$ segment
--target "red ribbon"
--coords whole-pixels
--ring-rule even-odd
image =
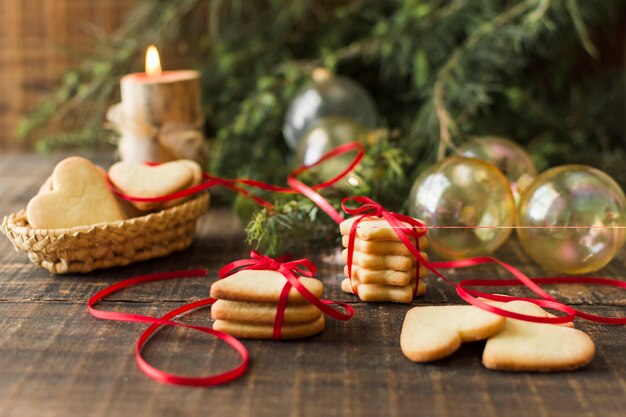
[[[318,190],[333,185],[344,177],[355,168],[364,156],[364,149],[362,144],[358,142],[352,142],[335,148],[322,156],[315,164],[301,166],[288,175],[287,181],[293,192],[299,193],[309,198],[319,207],[331,217],[335,222],[340,223],[344,220],[343,216],[324,198],[316,191]],[[296,179],[297,176],[327,161],[328,160],[349,152],[357,149],[357,154],[347,168],[330,180],[316,186],[311,187]]]
[[[225,333],[203,326],[190,325],[171,320],[177,316],[196,309],[212,305],[217,299],[207,298],[180,307],[159,318],[129,313],[108,312],[95,309],[94,305],[109,295],[126,288],[153,281],[203,276],[207,274],[205,270],[190,270],[144,275],[128,279],[112,285],[97,293],[88,300],[88,310],[95,317],[107,320],[147,323],[152,324],[142,334],[138,340],[135,350],[135,355],[138,366],[147,375],[161,382],[180,385],[203,386],[222,384],[241,376],[247,368],[249,357],[247,350],[237,339]],[[321,208],[336,220],[342,219],[341,215],[323,198],[316,191],[332,186],[352,171],[364,156],[364,149],[362,143],[352,142],[341,146],[330,151],[314,164],[297,168],[288,176],[288,182],[292,188],[282,187],[252,179],[226,179],[202,173],[203,183],[175,193],[157,197],[141,197],[124,194],[115,187],[107,174],[107,186],[119,197],[129,201],[151,203],[164,202],[190,196],[199,193],[215,186],[224,186],[252,199],[259,205],[272,210],[274,206],[266,200],[253,194],[241,186],[246,186],[272,192],[293,194],[300,192],[298,185],[307,188],[304,194],[314,199]],[[149,364],[140,353],[151,336],[163,326],[175,326],[188,328],[210,334],[224,341],[236,350],[242,359],[241,363],[230,371],[204,377],[190,377],[167,373]],[[316,271],[315,265],[309,260],[305,259],[290,261],[285,257],[273,259],[252,250],[250,259],[236,261],[223,267],[219,272],[220,278],[224,278],[240,269],[274,270],[280,272],[287,280],[280,294],[274,326],[273,339],[278,341],[281,337],[281,332],[289,291],[293,287],[310,303],[326,314],[338,320],[349,320],[354,314],[353,308],[347,304],[317,298],[299,281],[298,276],[312,277]],[[357,154],[348,167],[331,179],[313,186],[306,186],[295,178],[302,173],[331,159],[356,150]],[[329,306],[338,305],[345,309],[347,313],[342,313]],[[157,163],[146,163],[150,166],[160,165]]]
[[[420,253],[417,239],[426,233],[426,227],[419,221],[410,217],[388,211],[379,204],[368,198],[360,196],[343,198],[342,207],[347,214],[354,215],[360,215],[353,224],[350,231],[348,250],[348,272],[351,277],[351,266],[358,223],[367,215],[385,219],[401,241],[418,261],[437,276],[455,287],[458,295],[467,302],[480,308],[505,317],[532,322],[560,324],[572,321],[576,316],[591,321],[607,324],[626,324],[626,317],[608,317],[590,314],[575,309],[560,302],[543,290],[538,284],[581,284],[603,285],[626,288],[626,282],[612,279],[587,277],[556,277],[531,279],[511,265],[491,257],[478,257],[452,261],[434,262],[427,261]],[[494,263],[500,265],[512,274],[517,280],[463,280],[458,283],[451,281],[438,271],[438,268],[465,268],[490,263]],[[512,312],[484,302],[476,297],[503,302],[518,300],[531,302],[539,306],[562,311],[566,315],[555,317],[538,317]],[[465,288],[472,286],[517,286],[524,285],[540,297],[540,299],[497,295],[472,290]],[[354,209],[346,206],[351,201],[362,204]],[[415,245],[410,239],[415,238]]]
[[[164,383],[192,386],[207,386],[223,384],[239,377],[246,371],[249,360],[249,354],[241,342],[229,334],[215,330],[209,327],[187,324],[171,320],[180,315],[201,308],[212,305],[217,299],[211,298],[206,298],[178,307],[159,318],[131,313],[103,311],[95,309],[93,306],[108,296],[121,290],[142,284],[156,281],[206,276],[207,270],[201,269],[158,273],[134,277],[111,285],[93,295],[88,302],[88,311],[95,317],[106,320],[145,323],[151,324],[138,339],[135,349],[135,358],[140,369],[151,378]],[[231,370],[213,375],[200,377],[192,377],[173,374],[160,370],[147,362],[142,355],[142,351],[148,340],[161,326],[175,326],[191,329],[212,335],[223,341],[236,350],[241,359],[240,363]]]
[[[205,173],[202,176],[203,180],[201,184],[173,193],[157,197],[142,197],[129,195],[122,192],[114,186],[109,176],[107,174],[107,182],[109,189],[122,199],[134,202],[153,203],[165,202],[197,194],[215,186],[222,186],[252,199],[259,205],[272,210],[274,207],[272,203],[260,197],[253,194],[241,185],[266,191],[287,194],[301,193],[310,198],[335,220],[343,219],[330,203],[322,197],[316,191],[332,186],[342,179],[358,165],[364,155],[364,146],[359,142],[351,142],[333,149],[326,153],[314,164],[301,166],[289,174],[287,181],[290,187],[283,187],[253,179],[230,179],[222,178]],[[331,159],[353,151],[357,151],[355,157],[347,167],[331,179],[312,186],[307,186],[295,178],[312,168],[320,165]],[[156,166],[160,163],[145,163],[149,166]]]
[[[158,273],[134,277],[111,285],[92,296],[88,302],[88,310],[94,317],[106,320],[145,323],[151,324],[140,336],[135,347],[135,358],[140,370],[150,377],[158,381],[171,384],[194,386],[207,386],[223,384],[239,377],[246,371],[249,360],[249,354],[241,342],[229,334],[204,326],[185,324],[172,319],[185,313],[214,304],[217,298],[206,298],[178,307],[159,318],[138,314],[97,310],[93,306],[108,296],[121,290],[149,282],[205,276],[208,271],[201,269]],[[212,335],[225,342],[237,351],[242,361],[231,370],[213,375],[200,377],[193,377],[174,374],[163,371],[148,363],[142,355],[142,351],[151,336],[163,326],[174,326],[187,328]],[[349,320],[354,314],[353,308],[347,304],[318,298],[307,289],[299,280],[299,276],[312,277],[316,271],[314,263],[307,259],[291,261],[286,257],[271,258],[252,250],[250,259],[239,260],[226,265],[218,272],[221,280],[240,270],[246,269],[259,270],[273,270],[282,274],[287,280],[280,294],[274,326],[273,339],[280,340],[289,291],[293,287],[308,301],[324,313],[338,320]],[[329,306],[337,305],[345,309],[347,313],[342,313]]]
[[[626,288],[626,282],[604,278],[580,277],[558,277],[531,279],[512,266],[491,257],[479,257],[454,261],[438,262],[428,262],[419,251],[418,239],[426,234],[426,228],[421,222],[408,216],[391,212],[367,197],[346,197],[342,202],[342,208],[347,214],[358,215],[350,230],[348,249],[348,274],[351,281],[354,243],[359,222],[368,215],[385,219],[402,242],[419,262],[416,266],[416,292],[419,284],[419,264],[423,265],[436,275],[455,287],[458,295],[468,303],[502,316],[526,321],[558,324],[571,321],[576,317],[607,324],[626,324],[626,317],[606,317],[585,313],[562,304],[543,290],[538,284],[569,284],[578,283]],[[109,312],[93,309],[94,305],[109,295],[123,289],[144,283],[162,280],[204,276],[206,270],[193,270],[146,275],[128,279],[112,285],[94,295],[88,302],[89,312],[95,317],[107,320],[138,322],[151,324],[138,339],[135,350],[136,360],[140,369],[147,375],[161,382],[183,385],[200,386],[222,384],[241,376],[246,370],[249,360],[248,352],[237,339],[225,333],[203,326],[190,325],[171,320],[177,316],[196,309],[212,305],[217,299],[207,298],[180,307],[159,318],[128,313]],[[251,179],[224,179],[204,173],[202,184],[169,195],[153,198],[136,197],[123,194],[108,181],[110,189],[123,199],[139,202],[163,202],[193,195],[214,186],[221,185],[251,198],[258,204],[272,210],[274,205],[255,195],[241,185],[272,192],[287,193],[299,193],[308,197],[338,223],[344,221],[343,216],[317,192],[336,183],[348,174],[360,161],[364,155],[363,145],[355,142],[343,145],[330,151],[314,164],[297,168],[286,178],[290,188],[282,187]],[[204,377],[192,377],[176,375],[162,371],[149,364],[140,353],[150,337],[163,326],[179,326],[210,334],[224,341],[238,352],[242,362],[230,371]],[[315,265],[308,259],[290,261],[287,257],[271,258],[252,251],[251,258],[233,262],[223,267],[219,272],[220,278],[224,278],[242,269],[273,270],[282,274],[287,280],[279,297],[273,332],[273,339],[280,339],[285,310],[290,289],[294,288],[308,301],[324,313],[338,320],[349,320],[354,314],[353,308],[347,304],[317,298],[299,281],[298,276],[312,277],[316,271]],[[463,280],[458,283],[453,282],[440,273],[437,268],[462,268],[495,262],[506,269],[517,279],[513,280]],[[310,187],[296,179],[298,175],[333,158],[355,150],[357,154],[349,166],[332,179]],[[557,317],[536,317],[508,311],[482,301],[476,297],[505,302],[516,300],[529,301],[539,306],[563,311],[566,315]],[[541,299],[489,294],[466,288],[480,286],[510,286],[525,285]],[[347,313],[342,313],[330,307],[334,304],[344,308]],[[351,201],[362,204],[354,208],[348,207],[346,203]]]
[[[355,311],[349,304],[320,299],[310,292],[299,280],[299,276],[313,277],[316,272],[316,267],[314,263],[307,259],[302,259],[291,261],[286,255],[275,259],[252,250],[250,254],[251,258],[235,261],[224,266],[218,273],[221,279],[225,278],[240,270],[270,270],[279,272],[285,277],[287,281],[282,289],[279,299],[274,323],[273,336],[273,340],[280,340],[285,311],[287,304],[289,291],[293,287],[310,303],[316,307],[322,312],[335,319],[345,321],[351,319]],[[337,305],[344,308],[348,313],[342,313],[330,307],[330,305]]]

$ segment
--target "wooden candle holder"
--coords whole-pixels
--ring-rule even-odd
[[[135,73],[124,76],[121,80],[121,102],[112,106],[107,113],[107,119],[119,134],[118,151],[121,159],[125,161],[142,162],[163,162],[179,159],[192,159],[204,166],[208,155],[208,148],[201,129],[203,121],[201,106],[200,74],[196,71],[182,70],[178,71],[166,71],[161,74],[151,76],[144,73]]]

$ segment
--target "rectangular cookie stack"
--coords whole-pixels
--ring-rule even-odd
[[[283,288],[287,281],[285,277],[279,272],[266,270],[242,270],[224,279],[219,280],[212,285],[210,293],[211,297],[219,299],[211,307],[211,316],[214,321],[213,328],[239,338],[256,339],[272,339],[278,303]],[[323,313],[309,302],[295,289],[291,288],[288,295],[288,299],[281,330],[281,339],[290,339],[306,337],[322,332],[325,324]],[[322,297],[323,287],[322,282],[314,278],[301,277],[300,282],[312,293],[318,298]]]
[[[354,293],[353,287],[356,288],[359,298],[364,301],[379,302],[387,301],[402,303],[410,303],[415,295],[423,295],[426,291],[426,284],[420,280],[427,276],[427,270],[422,266],[418,264],[416,259],[398,237],[386,220],[373,217],[365,217],[358,225],[356,233],[352,263],[352,280],[346,279],[342,281],[341,285],[343,292]],[[351,227],[356,218],[351,218],[341,223],[342,245],[347,248],[349,243],[349,236]],[[422,256],[427,260],[427,255],[424,251],[428,245],[426,237],[421,237],[418,241],[418,247]],[[342,252],[343,260],[347,262],[347,249]],[[344,274],[349,277],[347,264],[344,269]],[[416,282],[418,286],[416,292]]]

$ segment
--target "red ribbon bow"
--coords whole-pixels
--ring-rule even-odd
[[[322,312],[338,320],[348,320],[353,316],[354,312],[353,308],[347,304],[318,298],[305,287],[299,280],[299,276],[313,277],[317,270],[315,265],[310,259],[302,259],[291,261],[289,256],[282,256],[275,259],[252,250],[249,259],[238,260],[224,266],[218,273],[219,277],[223,279],[228,277],[240,270],[270,270],[279,272],[285,277],[287,281],[282,289],[279,299],[274,323],[273,336],[273,340],[280,340],[285,310],[287,306],[288,296],[292,287],[296,289],[307,301],[315,306]],[[342,313],[330,307],[330,305],[337,305],[343,307],[347,313]]]

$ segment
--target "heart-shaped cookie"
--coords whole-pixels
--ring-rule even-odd
[[[196,162],[188,160],[180,160],[165,163],[155,166],[149,166],[141,163],[121,161],[115,164],[109,169],[109,178],[116,187],[125,194],[138,197],[155,198],[175,193],[189,187],[199,184],[201,180],[202,170]],[[150,203],[132,202],[139,210],[154,210],[178,204],[181,200],[180,199],[164,203]]]
[[[473,306],[465,305],[461,306],[432,306],[416,307],[408,311],[404,321],[400,340],[401,350],[408,359],[417,362],[425,362],[434,361],[445,357],[456,351],[463,342],[482,340],[492,336],[500,331],[505,324],[505,319],[495,314],[485,311]]]
[[[55,168],[52,175],[52,185],[50,190],[39,194],[32,198],[27,206],[26,213],[29,224],[34,228],[52,229],[73,227],[122,220],[126,218],[115,197],[107,187],[106,180],[100,169],[88,160],[78,157],[70,157],[60,162]]]
[[[483,363],[488,369],[515,371],[554,371],[573,370],[588,364],[593,358],[595,351],[594,343],[586,333],[570,327],[543,323],[535,323],[512,319],[506,319],[506,323],[502,331],[488,340],[483,353]],[[500,306],[504,309],[528,315],[547,316],[546,312],[534,304],[522,301],[513,301]]]
[[[214,298],[235,301],[241,301],[265,303],[278,303],[282,290],[286,282],[286,278],[279,272],[267,270],[241,270],[225,279],[221,279],[211,285],[210,296]],[[323,285],[321,281],[315,278],[302,277],[298,279],[306,288],[318,298],[322,296],[323,290]],[[307,300],[294,288],[291,288],[288,295],[288,302],[295,304],[306,304]]]

